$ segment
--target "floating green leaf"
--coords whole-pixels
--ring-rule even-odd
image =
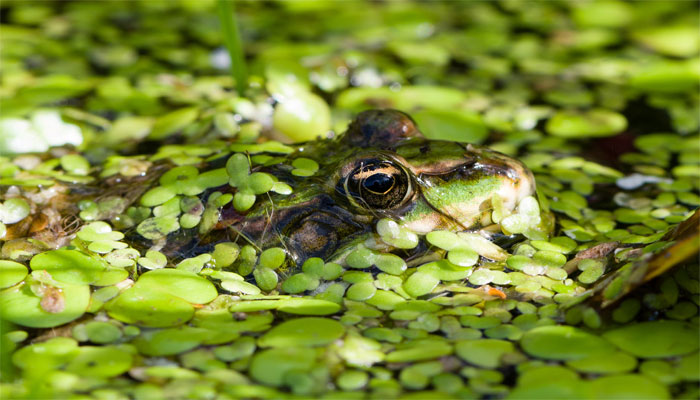
[[[258,340],[258,345],[262,347],[281,347],[283,348],[298,347],[323,346],[329,344],[338,339],[342,336],[345,330],[343,326],[337,321],[330,319],[309,317],[289,320],[276,326],[270,330]]]

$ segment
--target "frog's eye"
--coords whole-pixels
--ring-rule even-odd
[[[347,177],[343,185],[344,192],[350,196],[356,202],[363,206],[374,209],[391,209],[401,205],[410,194],[411,188],[411,180],[407,172],[402,168],[388,161],[378,160],[369,160],[358,165]]]

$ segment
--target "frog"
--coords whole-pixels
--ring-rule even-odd
[[[360,112],[349,125],[345,133],[335,138],[299,144],[295,151],[278,163],[254,166],[251,172],[265,172],[294,188],[291,194],[268,193],[260,196],[247,212],[239,212],[230,204],[222,209],[207,246],[223,241],[253,243],[259,248],[280,247],[285,249],[292,263],[298,266],[311,257],[329,259],[350,242],[360,242],[374,231],[377,221],[388,218],[421,236],[435,230],[482,232],[489,238],[500,231],[491,218],[493,196],[499,197],[506,212],[512,212],[523,198],[535,195],[536,186],[532,172],[521,162],[502,153],[472,144],[428,139],[406,112],[390,109],[374,109]],[[292,165],[299,157],[313,160],[320,166],[312,176],[296,176]]]

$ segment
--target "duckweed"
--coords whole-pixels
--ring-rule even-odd
[[[505,354],[513,352],[516,349],[512,342],[495,339],[479,339],[473,340],[457,341],[455,349],[458,356],[467,362],[485,368],[495,368],[501,365],[501,359]]]
[[[521,341],[521,346],[525,352],[536,357],[554,360],[574,360],[583,358],[591,355],[604,354],[611,352],[614,348],[610,343],[599,337],[580,329],[568,326],[544,326],[532,329],[524,334]]]
[[[430,5],[366,2],[360,15],[355,4],[283,2],[271,8],[253,2],[236,4],[251,72],[243,95],[234,95],[215,15],[210,3],[186,1],[164,5],[103,3],[98,13],[91,4],[8,4],[3,22],[5,58],[0,127],[0,290],[2,391],[10,398],[282,398],[697,398],[699,282],[697,265],[698,149],[696,41],[688,17],[698,10],[692,2],[629,4],[615,1],[580,3],[514,2]],[[327,196],[336,196],[336,163],[357,153],[333,145],[358,110],[393,107],[409,113],[428,138],[484,145],[522,160],[535,174],[538,194],[513,201],[505,192],[493,196],[476,209],[474,227],[456,227],[442,210],[419,222],[402,220],[392,211],[327,206]],[[437,160],[450,160],[430,142],[424,160],[405,171],[413,179],[427,179]],[[289,212],[303,207],[325,211],[321,218]],[[259,237],[239,230],[240,224],[261,227]],[[401,206],[420,208],[418,191]],[[280,143],[284,139],[321,140],[294,145]],[[149,29],[167,19],[173,30]],[[450,175],[473,174],[474,168],[457,168]],[[355,235],[344,224],[363,227]],[[431,233],[412,232],[424,224]]]
[[[263,347],[272,347],[281,348],[303,346],[307,347],[316,346],[324,346],[340,338],[344,332],[343,326],[335,320],[320,318],[299,318],[292,320],[286,321],[274,327],[258,339],[258,346]]]
[[[19,198],[9,198],[0,204],[0,221],[4,224],[14,224],[26,218],[30,213],[30,207],[26,200]]]
[[[700,345],[698,340],[694,340],[699,336],[697,330],[692,326],[676,321],[662,321],[657,321],[634,324],[606,332],[603,337],[613,343],[621,349],[635,356],[646,358],[668,357],[687,354],[697,350]],[[674,331],[672,335],[667,333]]]
[[[18,283],[22,282],[28,273],[28,269],[22,264],[13,261],[5,260],[0,260],[0,288],[2,289],[7,288],[13,286]]]
[[[238,189],[233,199],[234,208],[239,211],[244,211],[250,208],[255,201],[255,196],[266,192],[273,188],[274,180],[270,175],[260,172],[249,173],[249,163],[245,155],[238,153],[231,156],[227,162],[226,169],[229,175],[229,184]]]
[[[49,273],[51,278],[57,281],[69,284],[88,284],[97,281],[102,275],[106,268],[106,263],[97,257],[86,254],[76,250],[53,250],[41,253],[32,258],[30,265],[33,271],[45,271]]]
[[[54,287],[37,282],[25,282],[1,291],[0,300],[0,310],[5,320],[24,326],[42,328],[58,326],[76,319],[83,315],[87,310],[90,299],[90,289],[88,285],[56,283]]]
[[[179,297],[158,291],[154,292],[135,285],[121,293],[105,305],[105,309],[111,317],[122,322],[147,327],[162,327],[179,325],[190,320],[194,314],[194,307],[187,301]]]

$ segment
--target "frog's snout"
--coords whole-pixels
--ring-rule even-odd
[[[531,171],[520,162],[503,154],[486,149],[467,146],[463,160],[454,160],[449,163],[443,161],[441,168],[451,167],[451,171],[423,171],[417,175],[423,199],[431,209],[436,211],[423,218],[417,219],[409,225],[419,233],[426,233],[436,229],[449,229],[466,230],[491,224],[491,212],[494,207],[494,197],[499,197],[503,208],[508,211],[514,210],[521,200],[535,193],[535,182]]]
[[[489,170],[492,175],[499,178],[500,183],[495,189],[493,194],[497,194],[501,198],[504,208],[511,211],[526,197],[534,195],[536,191],[535,179],[532,173],[522,162],[498,152],[485,149],[473,150],[481,154],[482,158],[480,162],[481,168]]]

